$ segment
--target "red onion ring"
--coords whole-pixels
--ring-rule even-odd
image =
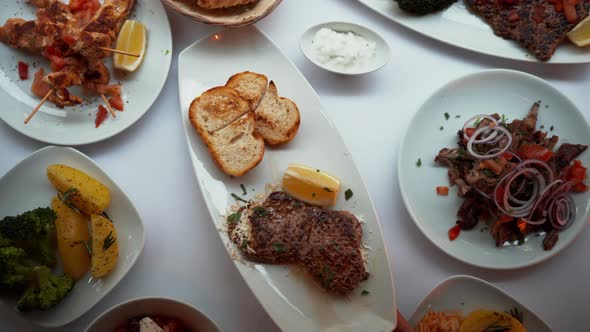
[[[474,133],[469,139],[467,143],[467,150],[474,158],[479,159],[491,159],[497,157],[501,155],[509,149],[512,143],[512,136],[510,132],[505,128],[499,125],[493,127],[485,126],[477,129]],[[473,145],[486,142],[485,138],[481,140],[477,140],[477,137],[481,134],[490,130],[496,132],[502,132],[501,138],[505,135],[508,137],[508,141],[503,148],[499,148],[499,151],[484,155],[476,153],[473,149]],[[492,134],[489,135],[488,138],[492,136]]]
[[[470,139],[470,137],[468,137],[466,133],[466,129],[470,127],[471,123],[480,120],[484,119],[488,119],[489,120],[497,125],[498,123],[496,119],[488,115],[484,114],[479,114],[481,115],[476,115],[467,120],[463,126],[462,130],[463,132],[463,137],[466,141]],[[476,143],[480,143],[482,142],[478,142]]]

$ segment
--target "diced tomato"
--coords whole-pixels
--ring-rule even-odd
[[[22,80],[27,80],[28,78],[28,71],[29,67],[28,64],[22,61],[19,61],[18,64],[18,70],[19,78]]]
[[[70,0],[69,7],[71,11],[79,22],[78,23],[82,26],[89,22],[101,6],[101,5],[99,0]]]
[[[514,154],[512,152],[508,151],[504,152],[502,156],[505,160],[509,161],[513,159],[514,158]]]
[[[477,128],[466,128],[465,130],[465,134],[469,137],[470,137],[475,133],[476,129]]]
[[[97,114],[96,115],[95,124],[95,128],[98,128],[104,121],[108,116],[108,111],[103,105],[99,105]]]
[[[578,182],[580,183],[575,184],[573,188],[574,192],[578,192],[579,193],[588,191],[589,187],[585,184],[582,182]]]
[[[449,229],[448,233],[449,239],[450,241],[454,241],[460,234],[461,230],[460,226],[458,224]]]
[[[48,92],[49,92],[51,88],[50,88],[49,84],[48,84],[42,80],[45,75],[44,69],[40,68],[34,75],[33,83],[32,83],[31,87],[31,91],[37,96],[41,98],[45,97]]]
[[[124,111],[124,103],[121,97],[122,96],[117,95],[110,97],[108,100],[111,106],[119,111]]]
[[[587,177],[587,172],[586,174],[587,169],[582,164],[580,160],[574,160],[574,164],[573,165],[568,167],[565,170],[564,180],[567,181],[573,182],[575,184],[582,183]]]
[[[538,159],[544,161],[548,161],[553,155],[552,151],[544,147],[537,144],[527,144],[525,143],[520,146],[518,150],[518,154],[525,159]]]
[[[448,196],[449,191],[449,187],[445,186],[437,186],[436,189],[436,193],[441,196]]]
[[[58,49],[52,46],[47,46],[45,50],[46,55],[51,55],[61,57],[63,56],[62,52]]]
[[[60,51],[56,48],[52,46],[48,46],[45,50],[44,55],[47,59],[49,59],[51,63],[50,65],[51,69],[55,72],[61,70],[65,65],[65,61],[62,55],[61,51]]]
[[[502,158],[498,158],[498,161],[497,161],[493,159],[487,159],[483,161],[480,165],[480,168],[486,168],[493,172],[493,173],[497,175],[501,174],[503,169],[506,164],[506,160]],[[499,160],[503,160],[500,163]]]

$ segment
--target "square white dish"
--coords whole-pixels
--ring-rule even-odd
[[[109,188],[111,195],[112,203],[106,211],[115,224],[119,240],[119,260],[117,266],[110,274],[103,278],[97,279],[91,277],[89,272],[76,283],[74,289],[53,309],[46,311],[35,311],[27,313],[18,313],[22,318],[42,327],[57,327],[65,325],[78,318],[89,310],[114,288],[123,278],[133,266],[143,249],[145,237],[143,223],[137,211],[123,190],[96,164],[89,157],[72,148],[48,146],[35,152],[17,164],[0,179],[0,218],[7,216],[14,216],[38,207],[47,207],[51,205],[51,199],[56,195],[56,191],[47,178],[46,167],[52,164],[61,163],[79,169],[98,180]],[[4,297],[0,297],[0,301],[15,310],[16,299]]]
[[[228,29],[201,40],[185,49],[179,56],[179,81],[181,114],[188,145],[188,150],[201,191],[219,235],[231,257],[235,257],[237,251],[226,235],[224,217],[229,206],[235,203],[230,193],[243,193],[240,184],[244,185],[248,193],[244,198],[249,199],[256,194],[265,193],[265,185],[278,182],[289,163],[305,164],[325,171],[339,178],[342,183],[342,191],[351,188],[355,195],[347,202],[341,193],[335,209],[347,210],[363,219],[364,240],[371,249],[368,259],[369,280],[363,283],[348,297],[332,296],[324,291],[306,274],[286,266],[253,264],[234,259],[235,265],[257,298],[280,328],[286,331],[357,331],[363,329],[374,331],[390,331],[396,326],[396,304],[392,278],[378,220],[367,190],[337,130],[325,115],[317,94],[290,60],[260,31],[254,27],[238,29]],[[205,145],[192,127],[188,115],[189,106],[193,99],[209,88],[225,84],[230,75],[247,70],[262,73],[276,83],[279,94],[292,100],[297,104],[301,113],[301,124],[297,135],[291,143],[275,148],[267,146],[263,161],[242,178],[231,178],[222,173],[215,165]],[[369,295],[361,295],[363,290],[369,291]]]

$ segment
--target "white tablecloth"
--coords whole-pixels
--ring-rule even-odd
[[[399,193],[396,162],[399,144],[409,121],[422,102],[436,89],[455,77],[483,69],[506,68],[525,71],[546,79],[572,99],[583,110],[587,121],[590,117],[590,65],[548,65],[504,60],[463,50],[429,39],[386,20],[353,0],[285,0],[272,15],[257,24],[296,64],[319,94],[329,115],[340,131],[358,166],[376,206],[384,233],[401,313],[410,316],[420,300],[440,281],[454,274],[470,274],[495,283],[542,316],[557,331],[580,331],[590,325],[589,287],[590,271],[590,231],[585,230],[572,246],[549,261],[534,267],[510,272],[496,272],[471,267],[457,261],[440,251],[423,236],[408,215]],[[169,296],[193,303],[216,321],[223,331],[274,331],[278,329],[256,300],[230,260],[211,223],[192,171],[182,130],[178,98],[176,55],[191,43],[217,29],[190,20],[168,10],[174,38],[174,58],[166,86],[150,111],[130,129],[107,141],[78,148],[101,165],[128,194],[140,212],[146,227],[147,238],[144,252],[126,278],[91,311],[59,331],[80,331],[99,314],[116,304],[131,298],[145,296]],[[358,77],[335,76],[316,67],[305,59],[298,47],[298,38],[307,27],[326,21],[347,21],[361,23],[378,32],[386,39],[392,50],[392,60],[387,66],[374,73]],[[45,145],[23,136],[0,122],[0,174],[4,174],[20,160]],[[21,319],[8,308],[0,307],[0,331],[42,331]]]

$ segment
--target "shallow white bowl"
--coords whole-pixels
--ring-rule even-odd
[[[471,276],[461,275],[448,278],[435,287],[421,302],[409,321],[412,326],[416,326],[421,319],[429,310],[438,311],[458,311],[465,315],[469,314],[472,310],[483,309],[505,311],[515,308],[519,311],[523,313],[523,324],[528,331],[543,332],[552,332],[551,328],[535,313],[506,293],[492,284],[480,279]]]
[[[57,327],[62,326],[78,318],[89,310],[113,289],[125,276],[133,266],[143,249],[145,240],[144,227],[139,214],[123,190],[96,164],[88,157],[75,149],[69,148],[49,146],[31,154],[0,178],[0,218],[7,216],[13,216],[38,207],[50,207],[51,200],[56,194],[56,190],[47,179],[46,169],[50,164],[62,163],[81,170],[103,183],[109,188],[112,200],[111,204],[106,211],[115,224],[119,240],[119,260],[115,269],[105,277],[97,279],[90,276],[89,272],[77,282],[73,290],[53,309],[46,311],[37,311],[26,313],[19,313],[21,317],[35,324],[46,327]],[[0,301],[11,308],[15,307],[16,299],[7,297],[0,297]]]
[[[375,32],[363,26],[356,24],[344,22],[327,22],[308,28],[304,33],[300,39],[300,48],[304,55],[314,64],[328,71],[339,74],[350,75],[357,75],[364,74],[378,70],[386,64],[390,58],[390,50],[386,41],[379,35]],[[316,57],[313,47],[313,40],[316,32],[323,28],[327,28],[339,32],[351,32],[366,39],[376,43],[376,53],[372,61],[362,66],[346,69],[338,68],[326,64],[322,64]]]
[[[213,321],[192,305],[174,299],[159,297],[149,297],[147,298],[138,298],[121,303],[108,310],[95,319],[87,328],[84,332],[107,332],[114,331],[123,324],[130,318],[160,315],[180,320],[189,331],[202,332],[218,332],[219,330]]]
[[[509,122],[517,118],[524,118],[534,102],[541,100],[537,127],[544,125],[546,131],[553,125],[555,129],[548,134],[560,136],[559,145],[564,142],[586,144],[590,143],[590,129],[580,110],[564,95],[544,80],[525,73],[507,70],[489,70],[468,75],[450,82],[433,94],[418,111],[410,123],[402,143],[398,160],[398,172],[401,194],[410,215],[425,236],[446,253],[466,263],[480,267],[495,269],[512,269],[526,267],[551,258],[571,244],[587,223],[590,212],[590,192],[572,194],[576,207],[576,218],[571,227],[559,233],[559,240],[551,251],[544,251],[542,244],[544,236],[528,236],[523,245],[497,248],[493,239],[481,222],[473,231],[463,231],[455,241],[450,241],[447,233],[457,220],[456,214],[462,200],[457,194],[456,186],[452,186],[448,196],[438,196],[435,191],[436,186],[448,186],[447,168],[434,164],[434,158],[442,148],[457,147],[457,133],[467,119],[478,114],[504,113]],[[590,150],[577,157],[586,165],[590,165]],[[415,166],[419,157],[423,163],[421,167]],[[449,120],[445,119],[444,113],[449,113]]]

